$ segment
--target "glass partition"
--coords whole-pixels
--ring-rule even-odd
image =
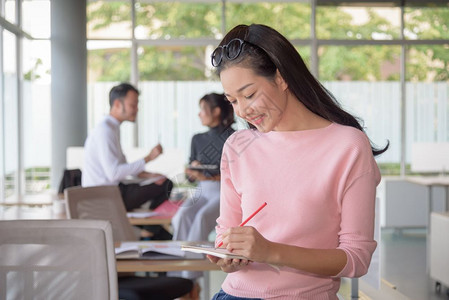
[[[135,36],[139,39],[156,39],[185,38],[214,38],[221,35],[221,6],[220,2],[213,3],[175,2],[161,2],[137,1],[135,6],[136,12],[136,21]]]
[[[436,7],[432,8],[405,8],[404,20],[405,24],[404,34],[406,38],[411,40],[422,39],[449,39],[449,28],[448,24],[449,16],[449,11],[448,7]]]
[[[132,36],[131,1],[93,1],[87,3],[87,39],[130,39]]]
[[[203,80],[211,76],[210,50],[204,46],[141,46],[138,50],[138,55],[139,59],[138,66],[140,80],[156,80],[160,81],[165,80],[173,80],[188,81]]]
[[[49,39],[50,37],[51,18],[50,13],[50,0],[28,0],[22,2],[22,27],[24,31],[28,33],[35,38],[44,39]]]
[[[39,193],[48,189],[50,184],[51,146],[51,91],[50,86],[51,78],[50,73],[51,57],[50,40],[31,40],[23,39],[23,73],[22,96],[22,119],[21,124],[23,135],[23,166],[25,173],[25,194],[34,194]]]
[[[260,2],[256,3],[226,3],[226,31],[228,31],[237,25],[242,24],[246,24],[248,25],[254,23],[258,24],[262,23],[274,28],[290,39],[303,39],[310,38],[310,25],[311,13],[310,4],[306,3],[298,3],[266,2]]]
[[[325,6],[318,6],[316,20],[317,24],[317,37],[320,39],[336,39],[359,40],[391,40],[400,38],[400,8],[396,7],[349,7],[341,6],[337,7]]]
[[[401,114],[400,73],[400,47],[396,46],[326,46],[319,49],[320,56],[319,65],[320,77],[326,87],[332,92],[343,108],[362,120],[361,124],[365,129],[372,142],[380,148],[384,147],[389,140],[390,146],[389,150],[377,158],[383,173],[388,174],[392,173],[398,175],[401,149],[401,127],[400,118]]]
[[[408,148],[411,149],[413,143],[432,142],[449,142],[449,70],[448,66],[449,62],[449,44],[447,45],[427,45],[411,46],[407,47],[407,57],[406,67],[407,73],[406,90],[407,112],[406,116],[407,128],[407,132],[406,139]],[[411,153],[407,153],[407,161],[409,162],[411,158]]]
[[[3,124],[3,157],[4,167],[2,175],[4,182],[4,196],[5,202],[15,202],[14,196],[19,195],[18,185],[19,177],[19,148],[18,99],[17,57],[16,36],[6,31],[3,31],[3,65],[4,85],[3,114],[2,118]]]
[[[4,8],[3,15],[5,19],[11,23],[15,24],[17,23],[16,12],[16,1],[18,0],[4,0]]]

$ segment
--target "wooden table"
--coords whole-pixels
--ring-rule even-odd
[[[206,258],[204,259],[197,259],[175,260],[117,260],[116,266],[117,268],[117,272],[156,272],[179,271],[206,271],[221,270],[217,265],[212,263]]]
[[[136,246],[151,246],[155,248],[165,249],[166,245],[173,251],[166,251],[169,253],[173,252],[185,255],[185,257],[179,257],[179,259],[158,259],[152,260],[147,258],[145,259],[117,259],[117,272],[156,272],[179,271],[200,271],[221,270],[217,265],[210,262],[205,256],[203,258],[201,254],[181,251],[181,245],[189,242],[181,241],[163,240],[161,241],[128,241],[116,242],[114,246],[117,248],[121,246],[121,244],[126,244]],[[165,253],[163,250],[161,253]]]
[[[129,222],[133,225],[155,225],[170,226],[172,218],[171,216],[162,217],[160,216],[153,216],[155,217],[143,218],[128,218]]]
[[[217,265],[212,263],[206,258],[203,259],[186,259],[164,260],[150,260],[146,259],[138,260],[134,260],[126,259],[116,260],[116,264],[117,272],[158,272],[181,271],[205,271],[203,277],[204,285],[201,291],[202,295],[201,299],[210,299],[209,291],[210,287],[210,275],[208,271],[222,270]],[[155,243],[159,243],[162,241],[155,241]],[[149,243],[147,241],[143,243]],[[117,247],[120,244],[116,244]]]

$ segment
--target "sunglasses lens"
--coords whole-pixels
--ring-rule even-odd
[[[217,67],[221,64],[223,57],[223,55],[225,55],[227,59],[231,60],[235,59],[240,55],[244,42],[243,40],[236,38],[237,39],[232,39],[229,43],[223,46],[220,46],[215,49],[212,54],[211,57],[212,66]]]
[[[211,56],[212,66],[216,67],[220,65],[222,59],[223,53],[223,48],[221,47],[219,47],[215,49]]]
[[[230,41],[227,46],[227,58],[231,60],[232,60],[238,57],[241,51],[242,47],[243,41],[239,39],[234,39]]]

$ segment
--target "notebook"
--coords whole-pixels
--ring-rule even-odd
[[[165,242],[151,242],[139,241],[137,242],[122,242],[119,247],[115,248],[116,259],[151,259],[158,260],[189,259],[203,259],[204,257],[198,254],[187,254],[181,250],[181,242],[175,241]]]
[[[208,254],[214,256],[222,258],[236,259],[240,259],[249,260],[249,259],[243,256],[235,254],[231,252],[224,248],[215,248],[215,247],[213,243],[188,243],[181,246],[181,250],[196,253]]]

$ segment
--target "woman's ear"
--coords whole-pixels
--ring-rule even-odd
[[[275,80],[276,84],[284,91],[288,89],[288,85],[286,81],[284,79],[280,73],[278,69],[276,71]]]
[[[215,107],[212,111],[212,116],[215,118],[220,118],[221,114],[221,108],[219,107]]]

